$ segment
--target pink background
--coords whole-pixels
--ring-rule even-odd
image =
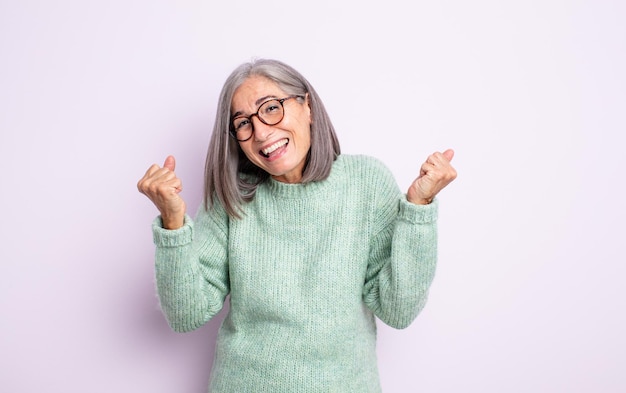
[[[379,360],[384,392],[626,392],[625,242],[624,135],[626,131],[626,3],[616,0],[544,1],[328,1],[306,2],[118,0],[64,1],[0,1],[0,136],[2,224],[0,228],[0,392],[205,392],[219,318],[189,335],[172,333],[158,309],[153,282],[153,251],[150,224],[157,211],[134,187],[149,165],[176,154],[188,204],[194,213],[201,199],[202,169],[220,87],[231,69],[254,56],[280,58],[300,70],[317,88],[336,124],[344,152],[376,155],[393,170],[402,189],[407,188],[423,160],[431,151],[454,147],[459,177],[441,196],[440,263],[428,306],[414,324],[401,332],[380,325]]]

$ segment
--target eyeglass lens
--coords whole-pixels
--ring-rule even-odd
[[[282,102],[276,99],[272,99],[262,104],[255,115],[265,124],[270,125],[274,125],[278,123],[282,120],[284,113]],[[233,123],[236,138],[241,141],[249,139],[252,134],[253,130],[251,119],[252,115],[249,117],[243,117],[235,119]]]

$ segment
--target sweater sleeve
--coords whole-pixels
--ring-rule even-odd
[[[214,210],[208,212],[201,208],[195,221],[186,215],[184,226],[176,230],[163,229],[161,218],[157,217],[153,224],[153,235],[156,246],[155,266],[157,290],[162,310],[170,326],[174,331],[181,332],[191,331],[200,327],[208,321],[222,309],[225,299],[229,292],[229,282],[227,256],[228,232],[228,221],[225,213]]]
[[[436,224],[439,200],[435,199],[430,205],[416,205],[407,201],[405,196],[398,191],[386,191],[383,187],[378,196],[373,213],[376,218],[375,231],[371,237],[369,258],[364,288],[364,302],[378,318],[388,325],[397,328],[406,328],[412,323],[426,303],[429,288],[434,277],[437,255],[437,229]],[[395,183],[388,190],[398,189]]]

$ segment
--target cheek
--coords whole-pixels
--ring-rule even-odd
[[[253,152],[251,147],[250,144],[242,144],[240,143],[239,145],[245,156],[251,161],[253,161],[255,157],[254,152]]]
[[[311,136],[311,130],[310,132],[311,124],[303,121],[299,121],[296,126],[296,133],[295,138],[301,146],[298,148],[306,148],[308,151],[308,146],[310,146]]]
[[[305,146],[302,147],[305,147],[307,151],[309,150],[311,143],[311,138],[310,125],[306,125],[307,128],[304,129],[302,134],[301,139]]]

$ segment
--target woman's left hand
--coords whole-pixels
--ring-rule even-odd
[[[407,193],[407,200],[412,203],[423,205],[431,203],[437,194],[445,187],[456,178],[457,174],[455,169],[451,166],[450,162],[454,156],[454,152],[451,148],[442,153],[436,152],[430,155],[420,168],[420,173],[416,180],[411,185]]]

